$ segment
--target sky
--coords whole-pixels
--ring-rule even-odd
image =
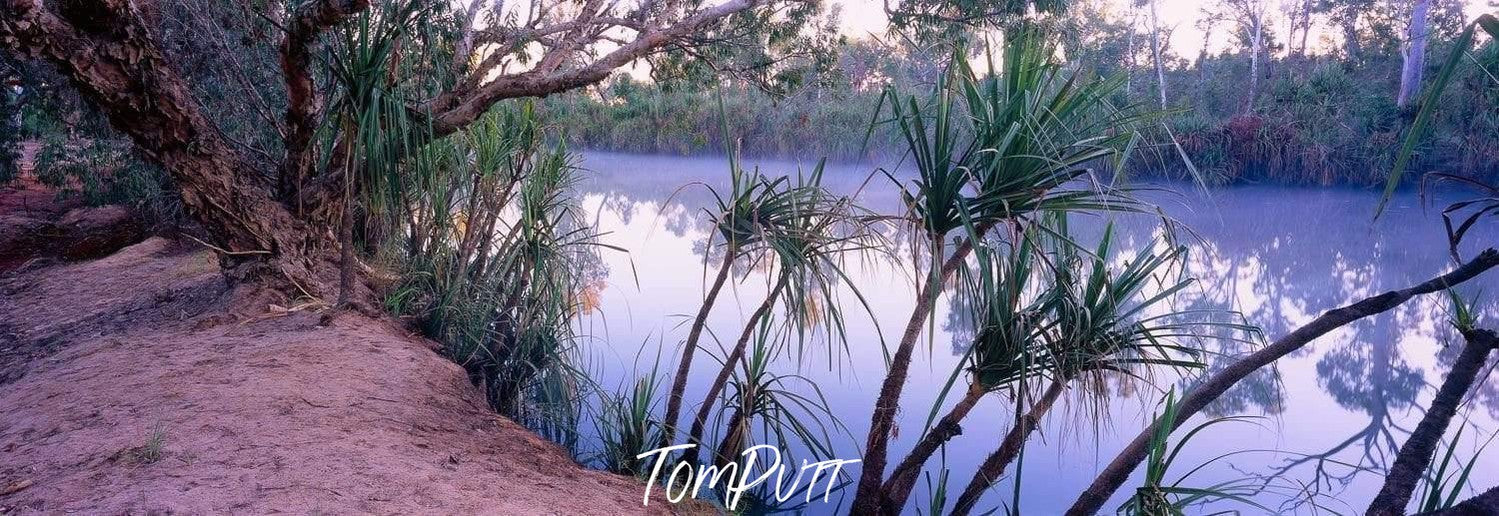
[[[1170,45],[1177,55],[1196,56],[1202,44],[1203,34],[1195,25],[1202,16],[1202,6],[1213,2],[1203,2],[1195,0],[1157,0],[1157,10],[1162,28],[1173,28]],[[880,33],[888,22],[883,9],[884,0],[831,0],[830,5],[841,6],[840,24],[843,33],[851,37],[867,36],[871,32]],[[1287,32],[1288,20],[1281,10],[1281,0],[1268,0],[1268,20],[1274,31],[1282,35]],[[1470,18],[1475,17],[1480,13],[1499,11],[1499,7],[1492,7],[1489,0],[1467,0],[1466,11]],[[1221,28],[1215,31],[1213,40],[1209,42],[1210,50],[1217,51],[1228,47],[1228,32]],[[1108,0],[1114,13],[1127,13],[1129,0]],[[1314,49],[1318,47],[1317,29],[1314,27],[1308,47]],[[1141,30],[1145,30],[1148,10],[1141,10]],[[892,5],[899,0],[890,0]]]

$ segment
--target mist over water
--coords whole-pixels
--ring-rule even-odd
[[[1449,302],[1436,295],[1416,299],[1388,313],[1360,321],[1321,338],[1229,391],[1210,411],[1213,415],[1254,415],[1260,419],[1214,426],[1210,435],[1193,439],[1172,478],[1211,458],[1234,453],[1196,472],[1185,485],[1197,487],[1249,476],[1280,474],[1283,483],[1322,493],[1315,501],[1336,512],[1362,511],[1382,483],[1383,473],[1457,354],[1460,338],[1447,322]],[[1191,308],[1236,310],[1273,340],[1331,308],[1429,279],[1452,266],[1439,211],[1463,192],[1435,192],[1425,208],[1414,191],[1399,194],[1379,222],[1371,220],[1380,194],[1373,190],[1247,186],[1201,190],[1189,184],[1169,184],[1146,196],[1186,228],[1176,234],[1190,248],[1189,273],[1199,281],[1177,300]],[[651,369],[659,351],[663,364],[671,364],[713,271],[705,270],[708,229],[706,218],[712,195],[701,184],[724,188],[729,178],[726,158],[584,153],[583,205],[602,233],[601,242],[630,250],[604,253],[597,275],[596,309],[586,317],[588,364],[604,387],[623,386]],[[819,389],[846,428],[833,435],[837,458],[858,458],[885,367],[880,339],[893,347],[914,303],[910,251],[896,250],[902,260],[850,257],[844,268],[869,305],[869,314],[850,292],[841,293],[847,337],[830,356],[820,334],[811,334],[801,360],[781,359],[779,372],[801,374],[808,390]],[[1025,448],[1020,507],[1025,514],[1054,514],[1065,510],[1105,463],[1151,419],[1164,392],[1145,385],[1131,390],[1111,385],[1111,403],[1102,409],[1069,392]],[[891,464],[904,455],[920,435],[972,331],[943,298],[921,343],[901,405]],[[709,319],[708,353],[699,355],[686,397],[690,413],[719,364],[716,360],[765,294],[768,280],[763,270],[739,270]],[[964,432],[926,465],[933,473],[944,464],[952,471],[948,490],[961,490],[983,457],[993,451],[1014,417],[1012,401],[992,393],[965,419]],[[899,190],[873,165],[829,165],[824,185],[837,194],[859,193],[860,203],[881,214],[900,211]],[[1499,383],[1480,378],[1480,388],[1453,425],[1469,424],[1457,456],[1472,457],[1476,445],[1499,427]],[[1159,218],[1146,215],[1113,216],[1123,255],[1150,244],[1163,235]],[[1490,275],[1464,285],[1463,292],[1483,291],[1481,319],[1498,317],[1499,276]],[[1297,505],[1296,494],[1279,488],[1261,495],[1259,502],[1279,511],[1311,513],[1311,505]],[[771,175],[810,172],[817,163],[745,160]],[[1466,255],[1499,242],[1494,224],[1479,224],[1466,239]],[[1010,502],[1014,479],[1009,475],[997,483],[979,507],[981,511]],[[1252,348],[1249,344],[1209,341],[1217,366]],[[1094,245],[1104,219],[1082,217],[1076,222],[1083,245]],[[1499,460],[1490,456],[1475,468],[1473,478],[1499,478]],[[1191,382],[1164,371],[1153,382],[1161,389],[1188,386]],[[845,512],[851,485],[842,506],[812,504],[806,513]],[[928,495],[922,480],[911,500],[923,506]]]

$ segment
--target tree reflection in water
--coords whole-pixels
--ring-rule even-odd
[[[1178,236],[1192,248],[1188,267],[1199,283],[1180,295],[1178,310],[1239,311],[1244,321],[1262,327],[1266,340],[1280,337],[1329,309],[1428,278],[1451,263],[1438,213],[1421,211],[1413,194],[1399,196],[1386,218],[1370,223],[1377,194],[1358,190],[1241,187],[1211,192],[1210,197],[1164,195],[1156,201],[1189,231]],[[1427,296],[1327,335],[1236,385],[1209,408],[1206,415],[1268,415],[1284,429],[1260,436],[1262,441],[1227,440],[1204,448],[1211,454],[1274,447],[1281,452],[1236,455],[1232,466],[1246,475],[1280,476],[1320,495],[1367,500],[1421,412],[1421,399],[1434,391],[1426,382],[1444,377],[1463,340],[1447,325],[1447,301],[1439,296]],[[703,221],[701,188],[682,188],[686,183],[721,176],[722,161],[715,158],[671,158],[606,154],[589,156],[585,164],[601,171],[589,185],[590,205],[627,227],[609,228],[648,242],[609,241],[631,249],[631,260],[672,262],[669,275],[698,278],[703,260]],[[970,311],[943,303],[934,323],[939,351],[931,357],[929,400],[949,374],[949,367],[972,339],[974,325],[963,316]],[[1472,393],[1473,419],[1489,433],[1499,417],[1499,382],[1483,382],[1495,365],[1491,362]],[[1141,218],[1116,220],[1124,256],[1160,237],[1158,221]],[[655,288],[647,294],[669,318],[684,311],[700,293],[700,282],[691,281],[672,292]],[[863,186],[871,166],[831,165],[827,181],[834,192],[851,192]],[[1210,373],[1263,344],[1212,338]],[[1484,290],[1481,319],[1499,320],[1499,275],[1471,281],[1467,294]],[[1118,446],[1116,435],[1062,431],[1087,445],[1079,449],[1057,451],[1065,456]],[[868,385],[836,392],[837,411],[868,410]],[[862,197],[865,205],[883,214],[899,213],[898,197],[871,187]],[[870,330],[853,352],[868,370],[880,370],[877,336]],[[880,266],[875,281],[894,289],[910,288],[909,272],[900,266]],[[1172,382],[1163,376],[1157,389],[1112,392],[1150,408]],[[1080,242],[1095,242],[1103,221],[1084,217],[1072,226]],[[1476,228],[1464,248],[1488,246],[1499,240],[1499,227]],[[809,368],[804,372],[830,384],[850,381],[836,364],[831,372]],[[901,424],[920,429],[926,411],[913,411]],[[1079,427],[1078,414],[1051,423],[1068,430]],[[1052,483],[1026,487],[1071,492],[1079,487]],[[1115,422],[1123,424],[1134,414],[1120,401]],[[860,289],[875,299],[908,293]],[[904,248],[902,235],[887,235],[889,241]],[[796,164],[772,164],[777,170],[795,170]],[[905,263],[912,260],[909,251],[895,250]],[[1073,472],[1065,467],[1055,473],[1061,479]],[[614,278],[615,283],[635,283],[631,278]],[[909,306],[886,307],[902,314]],[[1490,464],[1474,474],[1495,471]],[[869,324],[854,317],[849,324]],[[1431,202],[1444,203],[1439,192]]]

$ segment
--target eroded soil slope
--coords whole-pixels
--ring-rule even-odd
[[[0,512],[37,513],[328,513],[640,514],[642,485],[633,480],[577,467],[559,447],[488,411],[459,368],[436,354],[426,342],[389,323],[355,315],[341,315],[323,327],[313,311],[291,311],[226,292],[211,255],[190,245],[153,237],[101,260],[51,266],[0,279],[0,493]],[[661,510],[665,503],[653,500],[650,509]]]

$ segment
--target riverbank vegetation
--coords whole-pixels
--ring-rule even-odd
[[[1305,2],[1287,11],[1297,36],[1276,44],[1264,2],[1213,3],[1215,29],[1235,35],[1239,46],[1186,63],[1165,48],[1151,1],[1149,31],[1096,3],[903,1],[892,12],[892,37],[840,45],[815,2],[734,0],[722,4],[537,2],[529,6],[318,0],[297,6],[169,2],[149,12],[122,0],[81,0],[63,5],[16,1],[0,6],[0,35],[9,68],[27,72],[29,130],[43,141],[42,178],[98,198],[145,199],[215,253],[231,284],[331,318],[349,314],[395,317],[439,344],[495,410],[568,447],[579,461],[643,477],[642,454],[668,444],[692,445],[669,459],[693,468],[724,467],[759,444],[832,459],[836,440],[861,447],[858,475],[838,476],[852,514],[891,515],[915,506],[959,515],[1000,505],[1020,513],[1025,449],[1060,401],[1098,425],[1121,392],[1171,392],[1159,412],[1078,497],[1069,514],[1098,514],[1143,462],[1149,471],[1123,512],[1172,515],[1203,504],[1241,502],[1270,490],[1239,482],[1198,489],[1167,481],[1178,451],[1211,423],[1177,433],[1232,387],[1323,335],[1426,294],[1442,294],[1499,265],[1499,252],[1455,253],[1464,231],[1453,230],[1454,264],[1432,264],[1430,281],[1346,303],[1280,335],[1266,335],[1236,311],[1182,307],[1176,301],[1194,280],[1183,230],[1148,201],[1133,175],[1172,173],[1202,185],[1240,181],[1373,184],[1402,168],[1492,179],[1498,149],[1493,40],[1470,49],[1452,4],[1423,2],[1406,12],[1379,2]],[[628,243],[607,242],[578,207],[578,145],[644,151],[727,153],[727,186],[708,189],[703,298],[680,340],[660,341],[649,370],[617,392],[594,381],[579,350],[584,315],[595,309],[602,253],[629,253]],[[1497,342],[1458,293],[1452,326],[1466,342],[1417,428],[1402,446],[1369,513],[1402,513],[1428,470],[1454,415]],[[883,355],[886,368],[861,442],[815,384],[798,374],[814,355],[835,363],[857,353]],[[900,192],[900,210],[879,213],[824,185],[824,165],[796,173],[746,168],[738,159],[745,152],[886,160],[870,178]],[[844,265],[854,260],[890,263],[911,275],[911,312],[893,338],[853,343],[844,331],[847,318],[875,316]],[[945,297],[973,324],[941,395],[923,400],[904,394],[920,342]],[[973,472],[932,464],[984,398],[1002,399],[1007,427],[971,429],[996,443]],[[1156,239],[1129,247],[1107,229],[1095,238],[1072,228],[1081,217],[1157,221]],[[746,286],[757,277],[755,309],[738,325],[714,328],[707,322],[725,288]],[[1451,53],[1440,84],[1418,103],[1423,65],[1411,56],[1428,46]],[[1312,21],[1344,29],[1344,40],[1319,54],[1306,44]],[[747,513],[789,508],[769,483],[751,494]],[[1394,27],[1406,17],[1422,28],[1399,63]],[[660,79],[652,85],[611,73],[644,58]],[[687,388],[705,353],[718,364],[700,392]],[[898,430],[900,407],[929,414],[923,429]],[[1215,340],[1249,351],[1233,356],[1211,354]],[[1007,478],[1015,487],[999,504],[985,502]],[[1458,499],[1428,495],[1423,507],[1444,509]],[[928,500],[915,499],[925,474]]]
[[[1267,182],[1280,184],[1365,186],[1382,183],[1415,106],[1406,74],[1412,66],[1428,77],[1439,64],[1435,59],[1408,64],[1404,43],[1410,30],[1422,36],[1426,54],[1447,56],[1468,17],[1461,2],[1416,2],[1428,9],[1422,30],[1409,29],[1412,2],[1360,0],[1272,3],[1240,0],[1216,0],[1195,6],[1201,11],[1197,27],[1152,25],[1153,2],[1070,1],[1063,17],[1053,20],[1071,66],[1126,81],[1111,100],[1120,105],[1143,103],[1171,110],[1157,131],[1172,135],[1206,178],[1215,183]],[[839,48],[835,64],[788,92],[768,92],[751,82],[730,79],[706,85],[672,77],[652,83],[622,72],[595,88],[547,99],[545,109],[576,147],[640,153],[699,154],[720,152],[724,140],[712,115],[714,97],[722,95],[736,117],[730,132],[747,155],[869,161],[901,153],[901,145],[888,135],[878,134],[868,144],[845,135],[862,134],[885,86],[920,89],[936,82],[949,55],[941,38],[914,39],[894,32],[856,35]],[[1499,134],[1499,102],[1490,86],[1499,68],[1499,43],[1469,40],[1451,86],[1445,89],[1411,166],[1420,172],[1437,171],[1484,179],[1499,178],[1499,149],[1492,134]],[[1174,149],[1139,156],[1129,167],[1139,175],[1186,176]],[[1168,44],[1173,33],[1191,29],[1203,33],[1195,54]],[[968,40],[966,49],[976,57],[990,41]],[[905,23],[921,25],[913,15]]]

